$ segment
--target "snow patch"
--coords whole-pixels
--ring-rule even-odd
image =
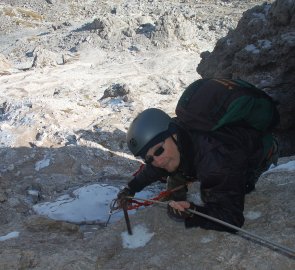
[[[12,133],[8,131],[2,129],[4,129],[3,125],[2,124],[0,131],[0,147],[11,147],[15,141],[15,135]]]
[[[28,195],[37,196],[39,196],[39,191],[37,190],[27,190]]]
[[[265,173],[277,171],[295,171],[295,160],[291,161],[290,161],[286,163],[279,165],[275,167],[272,167],[267,171]]]
[[[41,169],[42,169],[49,166],[50,164],[50,160],[51,162],[50,158],[44,157],[43,159],[37,162],[36,162],[35,166],[35,170],[38,171]]]
[[[202,201],[200,192],[193,192],[195,193],[188,194],[188,201],[194,202],[193,203],[201,206],[204,205],[203,201]]]
[[[17,238],[19,236],[19,232],[13,231],[15,232],[11,232],[4,236],[0,236],[0,241],[3,241],[8,240],[13,238]]]
[[[206,244],[204,243],[208,243],[214,240],[214,237],[212,236],[204,236],[206,237],[202,237],[200,241],[200,242]]]
[[[132,232],[134,234],[130,235],[129,235],[127,231],[121,233],[122,240],[123,244],[123,247],[126,248],[132,249],[145,246],[151,239],[154,235],[154,233],[149,233],[146,227],[142,225],[135,225]]]
[[[252,220],[259,219],[257,218],[261,217],[261,212],[257,211],[247,211],[249,212],[245,213],[245,215],[244,215],[247,219]]]

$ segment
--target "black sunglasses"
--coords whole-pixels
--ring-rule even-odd
[[[145,163],[147,164],[151,164],[154,160],[153,156],[158,156],[162,155],[162,153],[166,150],[162,147],[164,146],[160,146],[157,150],[156,149],[153,155],[147,155],[145,158]]]

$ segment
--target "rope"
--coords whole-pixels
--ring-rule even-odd
[[[176,188],[160,192],[159,195],[149,200],[147,199],[142,202],[138,201],[137,199],[132,197],[128,197],[129,199],[128,201],[132,204],[128,206],[128,210],[133,210],[138,208],[142,206],[147,206],[152,205],[155,201],[159,201],[164,198],[168,197],[170,195],[174,192],[180,189],[181,189],[187,185],[183,185],[176,187]]]
[[[130,203],[128,204],[126,209],[127,211],[136,209],[142,206],[147,206],[152,205],[154,201],[158,201],[164,198],[169,196],[172,193],[186,186],[188,184],[184,184],[173,189],[167,190],[159,193],[159,195],[153,198],[149,201],[150,200],[145,200],[143,203],[136,200],[132,197],[126,197],[126,202]],[[110,209],[108,218],[104,226],[107,227],[107,226],[110,221],[112,215],[116,213],[115,211],[120,209],[121,208],[118,203],[118,199],[116,198],[117,199],[113,199],[110,205]],[[126,217],[128,214],[125,210],[124,214],[126,222],[128,229],[128,234],[132,234],[130,223],[128,220],[130,218]],[[137,173],[140,171],[142,167],[136,172]]]
[[[276,243],[266,239],[253,233],[231,224],[213,217],[192,209],[187,209],[188,212],[195,214],[208,219],[212,221],[220,224],[235,230],[249,236],[253,239],[257,240],[274,248],[288,254],[288,255],[294,259],[295,259],[295,250]],[[154,203],[162,205],[167,206],[169,202],[163,202],[157,201],[150,199],[132,198],[139,201],[146,201],[150,203]]]
[[[143,202],[140,202],[135,199],[134,199],[127,200],[135,205],[132,205],[128,206],[128,210],[133,210],[138,208],[142,206],[148,206],[153,204],[154,202],[149,201],[147,200]],[[159,200],[168,196],[172,193],[171,192],[165,191],[161,192],[160,191],[159,195],[151,199],[153,201],[159,201]]]

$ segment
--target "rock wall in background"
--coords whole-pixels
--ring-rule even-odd
[[[235,30],[230,31],[225,37],[220,39],[211,53],[207,51],[201,54],[202,59],[197,68],[198,73],[203,77],[216,77],[239,78],[249,81],[265,91],[280,103],[278,107],[281,118],[281,123],[276,133],[280,139],[281,156],[293,155],[295,152],[295,60],[295,0],[278,0],[271,4],[265,4],[252,8],[244,13]]]

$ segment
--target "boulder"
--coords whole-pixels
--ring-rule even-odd
[[[281,156],[291,155],[295,153],[295,144],[294,140],[295,130],[295,88],[294,84],[295,70],[295,0],[289,1],[276,1],[271,4],[264,3],[263,5],[257,6],[245,12],[239,22],[235,30],[230,31],[227,35],[218,41],[212,52],[204,52],[200,55],[202,59],[197,68],[197,72],[203,77],[215,77],[238,78],[246,80],[262,89],[275,99],[279,104],[278,108],[281,116],[281,123],[276,133],[279,138],[281,147]]]

